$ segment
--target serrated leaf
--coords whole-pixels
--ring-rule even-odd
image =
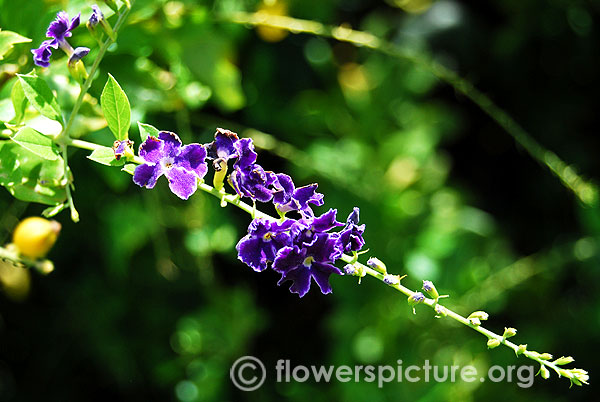
[[[88,157],[89,159],[101,164],[109,166],[120,166],[124,165],[126,161],[124,157],[119,160],[115,159],[114,149],[107,147],[102,147],[94,150]]]
[[[63,124],[61,110],[56,98],[47,84],[44,80],[34,75],[25,75],[17,74],[23,90],[26,97],[33,107],[37,110],[44,116]]]
[[[13,47],[13,45],[20,43],[24,43],[31,42],[31,39],[28,38],[11,31],[0,31],[0,60],[3,60],[4,55],[8,53]]]
[[[131,163],[124,165],[122,169],[121,170],[130,174],[133,176],[137,165],[132,163]]]
[[[42,158],[49,160],[57,160],[60,156],[58,150],[51,139],[29,127],[24,127],[18,131],[15,135],[11,137],[11,140]]]
[[[141,141],[143,142],[150,136],[158,137],[159,130],[153,126],[145,123],[138,122],[138,125],[140,133]]]
[[[11,92],[11,96],[13,107],[15,111],[15,116],[12,121],[13,123],[17,125],[21,123],[24,117],[25,112],[28,102],[21,83],[18,79],[14,84]]]
[[[128,132],[130,125],[131,114],[130,105],[127,96],[112,75],[109,76],[101,95],[101,107],[109,128],[113,133],[117,140],[124,140],[128,138]]]

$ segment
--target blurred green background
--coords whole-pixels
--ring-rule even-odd
[[[46,277],[0,264],[0,401],[323,401],[533,401],[593,400],[600,319],[599,280],[600,213],[597,207],[583,206],[551,173],[515,144],[511,137],[470,101],[410,62],[324,38],[263,28],[256,29],[227,22],[226,12],[260,10],[369,31],[411,51],[430,56],[464,76],[503,107],[541,143],[590,178],[599,178],[598,151],[599,0],[497,0],[485,2],[406,0],[171,1],[137,0],[116,45],[109,50],[75,127],[76,135],[110,146],[112,139],[97,103],[108,71],[117,79],[131,99],[132,119],[177,132],[185,142],[209,142],[217,126],[254,138],[263,167],[292,175],[298,185],[318,182],[328,207],[338,208],[340,220],[359,205],[370,252],[386,262],[391,272],[409,275],[404,284],[416,290],[424,279],[434,280],[440,292],[452,295],[446,304],[464,315],[480,308],[492,314],[487,326],[500,333],[505,325],[519,329],[515,343],[527,343],[530,349],[575,357],[575,366],[589,370],[592,386],[569,388],[568,379],[537,380],[531,389],[521,389],[514,383],[391,383],[380,390],[375,383],[274,383],[273,367],[279,358],[306,365],[414,364],[473,365],[484,370],[493,365],[530,364],[505,347],[488,351],[483,337],[446,319],[437,320],[425,307],[413,315],[402,295],[367,277],[359,287],[354,278],[332,277],[334,293],[325,297],[314,288],[303,300],[276,285],[279,276],[273,272],[258,274],[236,260],[235,243],[245,233],[249,217],[232,207],[220,208],[214,198],[199,193],[185,203],[172,194],[163,180],[153,192],[136,187],[128,174],[89,162],[84,151],[74,149],[70,158],[81,222],[74,225],[66,212],[57,217],[64,229],[50,256],[57,269]],[[91,1],[0,0],[0,27],[33,38],[33,43],[18,45],[0,64],[0,99],[8,98],[16,73],[28,73],[33,66],[29,49],[38,46],[58,10],[89,17]],[[238,392],[229,381],[229,366],[242,355],[259,356],[270,370],[265,385],[253,393]],[[44,206],[17,201],[1,189],[0,243],[6,243],[19,218],[40,214]],[[51,68],[39,72],[58,93],[63,110],[70,110],[78,91],[57,51]],[[74,32],[71,44],[93,48],[85,62],[89,66],[99,49],[83,26]],[[136,127],[129,135],[140,144]]]

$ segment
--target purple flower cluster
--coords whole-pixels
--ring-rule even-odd
[[[235,161],[228,181],[240,197],[248,197],[254,201],[271,202],[282,216],[281,220],[257,218],[250,223],[247,234],[237,243],[238,258],[257,272],[265,271],[269,266],[281,275],[278,285],[291,280],[290,291],[302,297],[307,293],[313,280],[324,295],[332,291],[329,281],[330,274],[343,274],[334,264],[345,253],[359,252],[365,244],[363,237],[365,225],[359,225],[359,208],[354,208],[344,224],[336,220],[337,211],[332,209],[316,217],[310,205],[320,206],[324,204],[323,195],[316,192],[317,183],[296,188],[290,176],[267,171],[256,163],[257,157],[252,140],[248,138],[240,138],[229,130],[217,129],[214,141],[205,145],[191,144],[183,146],[178,136],[173,133],[161,131],[157,137],[149,137],[140,145],[139,156],[146,162],[137,167],[134,173],[134,182],[142,187],[153,188],[161,175],[168,177],[170,189],[182,199],[187,199],[196,191],[198,183],[207,173],[206,159],[211,160],[216,173],[226,170],[229,159]],[[284,214],[296,210],[298,219],[287,218]],[[117,154],[123,144],[115,144]],[[337,227],[343,227],[340,231],[332,232]]]
[[[71,31],[78,27],[80,23],[80,13],[70,20],[66,12],[62,11],[57,14],[56,18],[49,26],[46,35],[50,39],[43,41],[39,48],[30,50],[32,51],[35,64],[41,67],[49,67],[50,63],[50,58],[52,54],[52,49],[57,49],[60,47],[68,55],[70,59],[74,57],[73,61],[79,60],[89,52],[89,48],[81,47],[73,49],[66,39],[72,36]]]

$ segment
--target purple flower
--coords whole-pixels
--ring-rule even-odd
[[[72,36],[71,31],[79,26],[80,22],[80,14],[70,20],[66,12],[62,11],[57,14],[56,19],[50,24],[46,34],[47,37],[54,38],[57,43],[59,44],[67,38]]]
[[[311,278],[316,282],[324,295],[332,291],[329,281],[329,276],[334,273],[341,274],[340,270],[332,265],[343,253],[338,233],[327,233],[333,228],[342,224],[336,221],[335,217],[337,212],[334,208],[318,217],[303,218],[294,222],[290,229],[293,245],[280,249],[273,264],[273,269],[282,274],[279,284],[289,280],[294,281],[289,290],[303,298],[310,288]]]
[[[271,200],[273,196],[273,191],[271,188],[277,180],[276,175],[272,172],[266,171],[259,165],[255,163],[257,155],[255,151],[251,139],[244,138],[237,141],[233,144],[238,156],[237,160],[234,164],[234,170],[229,177],[230,183],[237,193],[241,196],[248,197],[263,202],[267,202]]]
[[[158,137],[149,136],[140,146],[139,155],[147,162],[136,167],[133,180],[137,185],[150,189],[154,187],[159,177],[164,174],[168,178],[170,190],[182,199],[188,199],[197,189],[198,180],[203,178],[207,172],[206,157],[206,151],[202,145],[193,143],[183,146],[178,136],[173,132],[160,131]]]
[[[295,187],[291,177],[285,174],[277,174],[277,180],[274,184],[275,191],[273,195],[273,202],[278,210],[283,213],[291,211],[299,211],[305,216],[314,215],[308,203],[319,206],[323,205],[323,194],[316,192],[317,184],[312,184],[298,188]]]
[[[69,65],[75,65],[73,64],[80,60],[90,52],[90,49],[86,47],[78,47],[76,48],[75,48],[68,61]]]
[[[221,128],[217,128],[214,141],[206,145],[207,153],[207,159],[215,161],[214,165],[216,166],[219,160],[227,161],[230,159],[238,157],[238,152],[234,145],[239,139],[236,133]]]
[[[80,14],[69,21],[67,13],[62,11],[57,14],[56,18],[49,26],[46,35],[49,38],[53,38],[50,40],[46,40],[41,44],[39,48],[30,50],[34,56],[34,63],[41,67],[48,67],[52,53],[52,48],[56,49],[60,47],[62,49],[70,56],[73,54],[73,50],[69,43],[65,40],[72,35],[72,30],[79,26],[80,20]],[[80,53],[79,59],[85,55]],[[88,49],[86,48],[77,48],[80,49]]]
[[[329,280],[331,274],[341,274],[341,272],[336,266],[332,265],[341,254],[337,235],[326,233],[316,233],[312,242],[301,247],[295,245],[282,248],[278,253],[273,265],[273,269],[283,275],[278,283],[278,285],[289,280],[293,282],[289,289],[292,293],[297,293],[301,298],[310,290],[311,278],[316,282],[323,294],[331,293],[332,289]]]
[[[124,155],[129,152],[133,155],[132,149],[133,143],[134,142],[128,139],[127,140],[117,141],[114,142],[112,147],[115,155],[115,159],[118,160]]]
[[[88,21],[88,26],[90,26],[93,28],[99,24],[100,22],[104,20],[104,16],[102,12],[98,6],[97,5],[93,5],[91,6],[92,10],[92,13]]]
[[[349,215],[345,226],[340,233],[340,239],[344,252],[359,251],[361,250],[365,243],[363,236],[365,225],[358,225],[359,219],[359,208],[354,206],[353,212]]]
[[[236,247],[238,254],[238,258],[256,271],[260,272],[267,268],[267,263],[274,262],[277,252],[285,246],[292,246],[291,235],[287,232],[293,223],[290,219],[280,224],[269,220],[257,218],[250,223],[248,230],[248,234],[239,241]]]
[[[50,58],[52,54],[51,47],[55,47],[52,40],[47,40],[41,43],[39,48],[30,50],[34,56],[34,63],[41,67],[49,67],[50,63]]]

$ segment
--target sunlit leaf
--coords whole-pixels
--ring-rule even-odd
[[[36,110],[37,110],[44,116],[53,120],[63,123],[61,110],[56,98],[47,84],[43,79],[31,74],[25,75],[17,74],[23,90],[26,97]]]
[[[0,31],[0,60],[3,60],[4,55],[5,55],[12,49],[15,44],[31,42],[31,39],[28,38],[11,31]]]
[[[102,147],[94,150],[88,157],[90,159],[98,163],[109,166],[120,166],[124,165],[126,161],[124,157],[118,160],[115,158],[115,154],[113,149],[108,147]]]
[[[28,127],[25,127],[20,130],[11,138],[14,142],[43,158],[49,160],[55,160],[59,158],[59,152],[51,139],[33,129]]]
[[[129,101],[125,93],[110,73],[109,77],[101,95],[101,106],[109,128],[113,133],[117,140],[124,140],[128,138],[128,131],[130,126],[131,112]]]

